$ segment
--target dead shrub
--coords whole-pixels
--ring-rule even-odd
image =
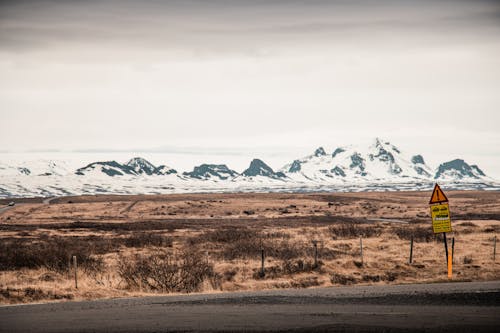
[[[290,282],[290,287],[293,288],[306,288],[314,286],[318,286],[322,284],[318,281],[318,276],[310,276],[295,280]]]
[[[412,227],[408,226],[404,227],[394,228],[393,231],[399,238],[405,240],[409,240],[413,237],[414,241],[419,242],[429,242],[434,240],[437,238],[433,232],[432,227],[424,227],[414,226]]]
[[[477,225],[471,222],[462,222],[464,223],[460,223],[459,226],[470,227],[477,227]]]
[[[223,275],[223,279],[226,281],[233,281],[234,279],[234,278],[238,272],[238,268],[236,267],[237,268],[232,268],[228,270],[224,271]]]
[[[330,279],[332,284],[350,285],[351,284],[356,283],[356,281],[355,277],[338,273],[332,273],[331,277]]]
[[[367,274],[362,276],[362,280],[365,282],[379,282],[381,279],[380,275],[371,275]]]
[[[252,238],[250,239],[241,239],[224,245],[219,255],[219,256],[226,260],[259,258],[261,255],[261,251],[264,250],[264,254],[266,257],[270,257],[281,260],[310,257],[312,254],[312,247],[307,247],[301,243],[284,240],[269,239],[262,241],[259,239]]]
[[[148,255],[128,257],[120,256],[118,262],[118,274],[127,284],[127,288],[138,288],[143,287],[152,291],[169,292],[195,292],[200,290],[202,284],[205,279],[212,279],[211,284],[220,285],[220,278],[214,272],[213,265],[206,262],[201,254],[197,252],[193,253],[184,252],[178,256],[174,256],[168,253],[164,250],[158,250]]]
[[[193,245],[193,244],[208,243],[231,243],[236,241],[247,240],[256,240],[262,239],[263,235],[254,230],[247,228],[227,228],[225,229],[218,229],[210,231],[207,231],[197,236],[188,239],[188,244]]]
[[[355,238],[362,237],[366,238],[379,236],[383,230],[378,226],[364,226],[359,224],[353,223],[347,223],[328,227],[329,232],[333,239],[344,238]]]
[[[74,254],[77,258],[79,267],[84,269],[85,272],[100,272],[104,271],[105,265],[103,259],[99,256],[95,254],[95,248],[90,243],[75,241],[71,238],[57,237],[52,237],[49,242],[44,240],[36,241],[29,241],[18,239],[6,241],[0,243],[0,270],[14,270],[24,268],[39,268],[44,267],[51,271],[61,272],[68,270],[68,261]]]
[[[306,272],[311,272],[314,270],[321,271],[324,264],[322,261],[318,261],[317,267],[315,266],[313,261],[309,261],[300,259],[296,260],[283,260],[281,264],[282,272],[285,274],[289,275]]]
[[[75,297],[71,294],[67,294],[59,293],[51,291],[45,291],[39,288],[27,287],[25,288],[0,288],[0,300],[4,299],[10,303],[23,303],[44,300],[60,300],[65,299],[70,300]]]
[[[148,246],[161,247],[172,247],[173,242],[171,237],[168,237],[153,233],[141,232],[139,233],[135,233],[130,236],[123,239],[123,244],[127,247],[131,247],[140,248]]]
[[[265,268],[265,275],[261,277],[261,269],[256,267],[253,271],[253,279],[273,279],[282,277],[287,275],[291,275],[303,273],[309,273],[315,271],[323,272],[322,268],[324,264],[322,261],[318,261],[318,265],[316,267],[313,261],[306,261],[301,259],[295,260],[285,259],[287,260],[283,260],[277,265],[270,266]]]

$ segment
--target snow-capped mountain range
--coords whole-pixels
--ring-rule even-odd
[[[240,173],[231,169],[225,164],[203,164],[194,167],[191,171],[179,172],[173,168],[165,165],[156,166],[143,158],[135,157],[124,163],[114,161],[98,161],[73,170],[63,161],[40,160],[23,163],[16,165],[0,162],[0,197],[45,196],[110,193],[124,194],[139,193],[209,192],[214,191],[316,191],[405,190],[430,188],[434,182],[447,183],[449,188],[463,189],[467,188],[500,189],[500,183],[489,177],[476,165],[471,165],[461,159],[444,162],[434,169],[427,165],[422,155],[407,155],[391,143],[376,138],[368,147],[345,146],[335,148],[329,153],[321,146],[310,155],[297,159],[275,171],[263,161],[259,159],[253,159],[248,168]]]

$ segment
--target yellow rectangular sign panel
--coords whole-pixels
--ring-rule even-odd
[[[443,204],[439,204],[431,205],[430,207],[432,220],[433,228],[434,233],[452,232],[451,221],[449,207],[448,202]]]

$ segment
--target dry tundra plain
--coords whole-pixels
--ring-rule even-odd
[[[197,292],[227,292],[231,291],[361,284],[394,284],[447,281],[445,254],[442,235],[435,236],[432,231],[428,203],[430,192],[373,192],[369,193],[335,193],[295,194],[269,193],[144,195],[132,196],[105,195],[56,198],[48,202],[41,199],[16,199],[16,206],[0,212],[0,304],[89,299]],[[500,193],[484,191],[447,191],[450,202],[453,232],[448,234],[450,251],[454,237],[453,281],[500,280],[499,262],[494,260],[494,243],[500,229]],[[75,288],[75,272],[71,257],[76,255],[78,288]],[[413,237],[413,261],[409,263],[410,241]],[[264,275],[261,270],[262,253],[264,253]],[[0,208],[5,206],[9,200],[0,200]]]

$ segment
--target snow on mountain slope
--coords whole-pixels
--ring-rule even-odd
[[[156,168],[153,164],[143,158],[137,157],[135,157],[131,159],[126,163],[125,162],[125,166],[129,167],[134,170],[135,174],[139,174],[152,175],[154,172]]]
[[[83,167],[76,170],[75,174],[82,176],[87,175],[100,176],[105,175],[113,177],[115,176],[132,175],[137,175],[137,172],[131,167],[127,165],[123,165],[115,161],[107,161],[103,162],[95,162]]]
[[[113,160],[105,162],[92,162],[89,158],[85,167],[78,163],[70,168],[65,161],[42,158],[29,161],[0,161],[0,197],[58,196],[88,194],[133,194],[142,193],[147,194],[197,192],[248,191],[353,191],[416,190],[431,189],[435,181],[446,185],[448,189],[489,189],[500,190],[500,183],[489,177],[476,165],[470,165],[463,160],[458,159],[443,163],[434,171],[426,164],[422,155],[407,155],[391,143],[376,138],[370,146],[345,146],[336,148],[330,153],[321,146],[310,155],[293,161],[277,172],[261,160],[257,159],[252,160],[249,167],[240,174],[224,164],[200,164],[191,171],[179,173],[174,169],[165,165],[156,166],[142,158],[136,157],[123,164]]]
[[[177,174],[177,171],[174,169],[165,165],[161,165],[157,167],[154,170],[152,174],[157,175],[166,175]]]
[[[260,159],[253,159],[250,164],[248,168],[244,171],[243,171],[242,175],[246,177],[254,177],[259,176],[273,178],[273,179],[284,178],[286,177],[284,173],[280,172],[274,172],[272,168],[270,167]]]
[[[476,165],[470,165],[461,159],[456,159],[451,161],[440,164],[434,177],[435,179],[446,180],[456,180],[471,179],[478,180],[476,179],[486,178],[486,176],[482,170]]]
[[[239,174],[235,171],[230,169],[224,164],[202,164],[199,166],[194,167],[193,171],[189,172],[184,172],[183,175],[187,177],[203,180],[226,180],[234,177]]]
[[[0,176],[16,176],[20,175],[41,176],[48,176],[53,175],[62,176],[66,175],[71,172],[70,168],[68,166],[67,162],[59,160],[53,160],[42,159],[38,160],[22,161],[14,163],[0,163]]]
[[[318,148],[313,154],[294,161],[290,164],[286,165],[281,169],[288,177],[300,181],[327,182],[339,183],[343,182],[360,180],[369,181],[400,181],[405,178],[418,179],[429,179],[432,173],[431,168],[426,165],[422,156],[417,155],[410,158],[403,153],[395,146],[388,142],[385,142],[377,138],[369,147],[346,146],[335,149],[332,154],[326,154],[323,148]]]

